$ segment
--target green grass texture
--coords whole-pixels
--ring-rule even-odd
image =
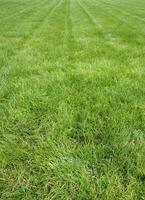
[[[145,195],[145,0],[0,0],[0,200],[145,200]]]

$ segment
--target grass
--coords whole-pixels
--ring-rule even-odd
[[[141,200],[145,199],[145,91],[145,0],[139,0],[62,0],[0,0],[0,199],[5,200],[50,200]]]

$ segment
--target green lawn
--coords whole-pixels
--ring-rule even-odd
[[[145,200],[145,195],[145,0],[0,0],[0,199],[5,200]]]

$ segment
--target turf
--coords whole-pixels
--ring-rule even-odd
[[[21,0],[0,0],[0,199],[5,200],[106,200],[145,200],[145,94],[145,0],[139,0]]]

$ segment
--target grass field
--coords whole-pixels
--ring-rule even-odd
[[[5,200],[134,200],[145,200],[145,195],[145,0],[139,0],[20,0],[0,0],[0,199]]]

